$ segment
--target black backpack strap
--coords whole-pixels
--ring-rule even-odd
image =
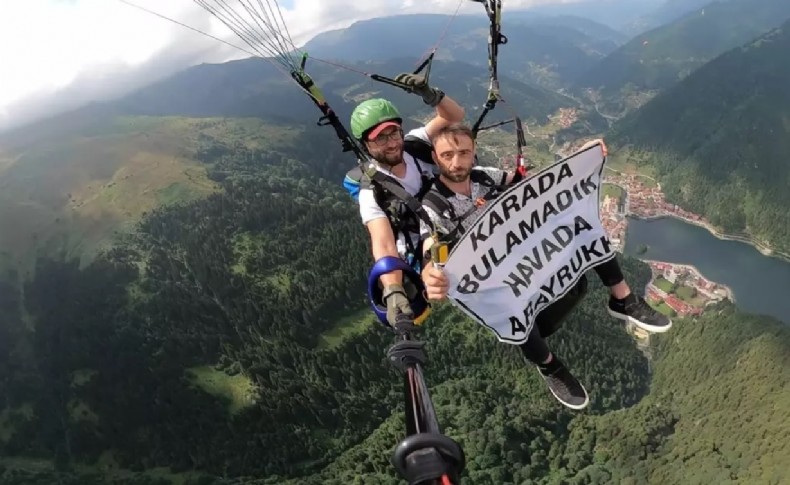
[[[424,194],[417,194],[417,197],[411,195],[394,179],[379,171],[375,170],[372,174],[368,173],[367,176],[372,182],[378,185],[405,204],[408,209],[420,219],[426,223],[429,227],[433,227],[432,221],[422,206],[422,204],[418,197]],[[427,192],[430,188],[431,180],[426,184],[425,178],[420,192]]]
[[[490,188],[485,195],[476,201],[476,207],[496,198],[508,187],[504,184],[497,184],[489,174],[482,170],[472,170],[470,174],[471,181]],[[468,218],[472,211],[464,216]]]
[[[447,199],[435,189],[431,189],[422,198],[423,205],[428,207],[434,211],[439,217],[446,217],[444,213],[448,213],[450,218],[455,218],[455,214],[454,209]]]
[[[442,242],[447,243],[450,249],[461,236],[463,229],[461,224],[462,218],[457,217],[454,209],[447,197],[453,194],[440,180],[436,179],[433,187],[422,198],[423,204],[437,214],[439,218],[447,219],[455,225],[449,233],[441,236]]]
[[[474,205],[458,216],[448,199],[455,194],[439,179],[436,177],[432,189],[425,194],[422,198],[423,204],[432,209],[439,217],[448,218],[445,214],[448,214],[450,222],[454,223],[454,228],[446,237],[448,243],[453,244],[459,239],[463,232],[462,222],[469,217],[487,202],[498,197],[507,186],[498,184],[488,173],[482,170],[472,170],[470,174],[470,178],[473,183],[477,183],[483,186],[490,187],[484,196],[474,201]]]
[[[412,135],[405,135],[403,145],[404,151],[416,159],[426,164],[435,166],[432,155],[433,147],[431,143],[416,136]]]

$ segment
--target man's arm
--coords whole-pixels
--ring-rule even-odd
[[[359,204],[362,221],[366,226],[370,236],[372,253],[375,261],[387,256],[399,258],[395,237],[386,214],[377,203],[372,189],[361,189],[359,196]],[[403,287],[403,275],[401,270],[382,274],[379,279],[383,287],[382,299],[387,308],[387,321],[394,326],[398,319],[398,315],[404,314],[411,318],[413,314],[406,292]]]
[[[519,181],[523,178],[521,174],[518,171],[514,169],[514,170],[506,172],[504,183],[503,185],[511,185]]]
[[[407,90],[420,96],[426,104],[436,108],[436,116],[426,124],[428,139],[431,140],[438,130],[451,123],[463,121],[465,114],[464,110],[460,105],[438,88],[431,87],[423,76],[410,73],[402,73],[395,77],[395,80],[406,85]]]
[[[394,234],[386,214],[377,203],[373,192],[370,188],[366,188],[359,191],[359,210],[362,222],[364,223],[370,235],[371,247],[371,251],[375,261],[386,256],[400,257],[398,253]],[[390,284],[402,284],[402,271],[385,274],[380,279],[385,288]]]
[[[394,235],[388,220],[386,217],[378,217],[367,222],[366,226],[370,235],[372,255],[376,261],[386,256],[401,257],[398,253]],[[390,285],[401,285],[403,277],[401,270],[384,274],[379,279],[385,288]]]
[[[441,101],[436,107],[436,116],[425,125],[427,137],[431,140],[437,132],[444,127],[452,123],[463,121],[465,114],[465,109],[449,96],[445,95]]]
[[[589,141],[582,146],[578,151],[582,151],[600,142],[600,143],[602,147],[603,154],[605,157],[608,156],[608,149],[603,139],[599,138],[600,139],[596,139]]]
[[[490,166],[477,165],[471,170],[484,172],[488,174],[493,180],[496,185],[510,185],[521,180],[522,176],[516,171],[518,170],[507,171]]]

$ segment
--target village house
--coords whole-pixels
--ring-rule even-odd
[[[607,174],[607,181],[622,187],[626,190],[625,206],[621,208],[619,199],[604,195],[600,209],[601,222],[615,250],[623,251],[627,226],[627,217],[623,212],[645,218],[672,215],[692,221],[706,223],[704,219],[664,200],[664,196],[659,186],[649,187],[643,184],[640,177],[633,174]],[[682,284],[696,289],[706,301],[705,306],[729,296],[728,289],[706,279],[690,266],[650,261],[653,277],[662,277],[673,284]],[[646,289],[646,298],[653,304],[664,303],[678,315],[682,317],[702,314],[703,307],[694,305],[685,301],[674,294],[666,293],[651,282]],[[629,332],[640,341],[646,342],[647,335],[638,335],[642,330],[635,328],[629,328]]]

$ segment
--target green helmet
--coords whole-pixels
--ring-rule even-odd
[[[365,133],[380,123],[387,121],[395,121],[402,122],[401,116],[398,110],[390,101],[380,98],[375,98],[364,101],[357,106],[352,113],[350,122],[353,136],[358,139],[362,139]]]

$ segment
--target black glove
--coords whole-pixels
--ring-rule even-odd
[[[401,73],[394,79],[397,81],[408,86],[408,91],[416,94],[422,97],[423,101],[431,107],[436,107],[445,96],[444,92],[436,88],[431,88],[427,83],[424,77],[418,75],[407,73]]]
[[[399,315],[405,315],[413,319],[413,313],[405,289],[400,285],[388,285],[384,290],[382,299],[387,307],[387,319],[390,325],[395,327]]]

